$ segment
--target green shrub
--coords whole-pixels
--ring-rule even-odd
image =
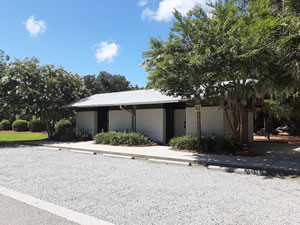
[[[204,152],[219,153],[233,153],[238,151],[238,145],[236,141],[230,136],[205,136],[201,138],[202,149]]]
[[[118,132],[113,131],[111,132],[102,132],[98,134],[94,137],[94,141],[95,140],[97,144],[111,144],[111,143],[113,139],[118,137]]]
[[[295,124],[290,124],[288,127],[287,131],[289,134],[290,135],[298,135],[296,134],[300,133],[300,131]]]
[[[30,121],[28,127],[29,125],[29,130],[33,132],[40,132],[45,130],[45,127],[42,121],[37,119],[34,119]]]
[[[131,146],[146,145],[153,145],[154,143],[147,137],[141,134],[132,132],[118,132],[112,131],[110,132],[102,132],[98,134],[94,137],[95,142],[98,144],[102,144],[121,145],[127,145]]]
[[[195,136],[183,136],[181,137],[176,137],[171,139],[169,143],[171,146],[172,147],[176,149],[187,150],[200,150],[200,144]]]
[[[234,153],[240,150],[240,148],[239,144],[232,136],[228,135],[227,135],[223,137],[222,136],[221,143],[221,151],[224,152],[230,153]]]
[[[221,138],[220,138],[216,136],[203,136],[202,138],[201,136],[202,151],[207,152],[213,152],[211,153],[217,152],[221,152]]]
[[[2,120],[0,123],[0,130],[11,130],[12,128],[12,127],[11,123],[7,120]]]
[[[192,136],[183,136],[181,137],[176,137],[171,139],[170,142],[171,147],[176,148],[174,149],[191,150],[195,150],[199,152],[216,153],[233,153],[239,150],[238,145],[234,139],[230,136],[205,136],[201,137],[201,142],[198,141],[196,137]]]
[[[13,130],[18,131],[27,131],[29,130],[28,126],[28,122],[25,120],[15,120],[12,125]]]
[[[56,135],[57,134],[58,135],[64,134],[62,135],[66,135],[73,132],[74,127],[72,123],[71,124],[70,120],[63,119],[59,121],[55,124]]]
[[[92,136],[88,133],[84,131],[80,130],[77,128],[76,128],[72,131],[74,131],[74,140],[83,141],[85,141],[92,140]]]
[[[74,128],[72,124],[69,120],[62,120],[58,122],[55,127],[56,128],[56,132],[54,136],[53,135],[53,140],[60,141],[85,141],[92,140],[92,136],[88,133],[84,131],[79,130],[78,128]]]

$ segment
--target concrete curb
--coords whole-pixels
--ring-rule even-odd
[[[112,157],[122,156],[118,158],[136,159],[149,160],[147,161],[159,162],[169,164],[178,164],[190,166],[201,166],[205,167],[210,170],[216,170],[233,173],[242,174],[266,176],[271,175],[279,175],[286,176],[293,175],[300,176],[300,171],[282,169],[267,167],[259,167],[251,166],[247,165],[243,166],[226,163],[222,163],[210,162],[194,159],[196,160],[181,159],[169,157],[157,156],[152,156],[140,154],[122,153],[103,150],[91,150],[79,148],[69,147],[65,147],[53,146],[45,144],[31,143],[24,143],[28,145],[40,146],[50,148],[71,150],[76,152],[88,152],[95,155],[98,154],[104,155],[108,155]]]
[[[225,167],[217,166],[213,165],[209,165],[207,168],[210,170],[217,170],[231,173],[244,174],[253,175],[266,176],[271,175],[265,170],[258,170],[243,168]]]
[[[53,146],[45,144],[36,144],[27,143],[26,145],[40,146],[45,147],[59,149],[73,150],[80,151],[92,152],[98,154],[116,155],[125,156],[136,159],[152,159],[163,160],[176,161],[189,163],[196,164],[201,164],[203,163],[198,163],[198,160],[193,160],[183,159],[168,157],[152,156],[140,154],[122,153],[118,152],[114,152],[103,150],[92,150],[79,148],[69,147],[65,147]]]
[[[228,172],[242,174],[249,174],[265,176],[271,175],[272,176],[276,175],[285,176],[295,175],[296,176],[300,176],[300,171],[293,170],[281,169],[269,167],[258,167],[246,165],[241,167],[240,165],[234,165],[226,163],[211,163],[206,167],[209,169],[214,169],[223,171]]]

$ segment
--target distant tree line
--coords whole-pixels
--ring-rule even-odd
[[[107,72],[103,71],[101,71],[98,75],[98,76],[93,75],[89,75],[83,76],[83,80],[86,87],[90,92],[93,96],[95,94],[104,93],[115,92],[132,90],[139,89],[138,85],[133,86],[130,82],[130,81],[126,80],[125,76],[121,75],[113,75]]]
[[[74,114],[71,110],[62,108],[62,106],[93,94],[120,91],[125,91],[137,88],[139,86],[132,86],[125,76],[117,75],[113,75],[106,72],[100,72],[99,76],[90,75],[82,77],[78,75],[67,71],[62,67],[58,67],[48,64],[42,66],[37,58],[26,58],[23,60],[17,60],[10,61],[10,57],[6,55],[4,51],[0,50],[0,121],[7,119],[12,122],[16,119],[21,119],[30,120],[33,116],[42,120],[45,124],[49,136],[52,137],[54,132],[55,123],[61,119],[66,118],[72,118]]]

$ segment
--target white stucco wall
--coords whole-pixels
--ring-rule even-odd
[[[202,135],[224,135],[224,122],[223,109],[218,106],[211,106],[209,107],[202,107],[201,110],[201,129]],[[196,136],[197,134],[197,116],[196,112],[193,107],[187,107],[186,110],[186,134],[188,135],[192,135]]]
[[[109,131],[123,131],[127,130],[131,131],[131,115],[129,112],[122,110],[109,110]]]
[[[197,117],[196,113],[194,109],[194,107],[187,107],[186,110],[186,135],[190,135],[195,136],[197,135]]]
[[[140,109],[136,110],[136,128],[137,132],[141,133],[147,136],[153,140],[158,142],[165,143],[165,109]]]
[[[186,133],[185,123],[186,119],[186,110],[184,109],[178,109],[174,110],[174,135],[175,137],[184,136]]]
[[[220,135],[224,135],[224,123],[223,110],[221,107],[217,106],[213,106],[209,107],[202,107],[201,114],[201,124],[202,134],[205,135],[213,135],[211,134]]]
[[[98,116],[98,112],[94,111],[85,111],[83,112],[76,112],[76,127],[81,130],[87,132],[93,136],[97,134],[97,130],[98,122],[97,118]]]

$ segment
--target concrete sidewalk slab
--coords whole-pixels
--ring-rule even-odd
[[[273,153],[269,148],[265,148],[263,144],[259,143],[254,145],[255,150],[260,151],[266,155],[253,157],[241,156],[215,155],[213,154],[200,154],[173,150],[168,146],[131,147],[123,146],[115,146],[96,144],[92,141],[82,142],[62,142],[41,141],[37,142],[28,142],[28,144],[45,146],[46,147],[70,149],[75,150],[95,152],[99,154],[110,154],[133,157],[133,158],[150,159],[166,160],[184,162],[194,165],[215,166],[224,167],[228,168],[227,171],[236,171],[236,167],[253,171],[263,171],[263,174],[270,174],[295,175],[300,175],[300,152],[297,152],[300,146],[282,145],[278,148],[278,146],[269,146],[273,149],[275,149]],[[283,148],[287,148],[290,150],[285,152]],[[279,149],[281,150],[276,152],[276,148]]]

